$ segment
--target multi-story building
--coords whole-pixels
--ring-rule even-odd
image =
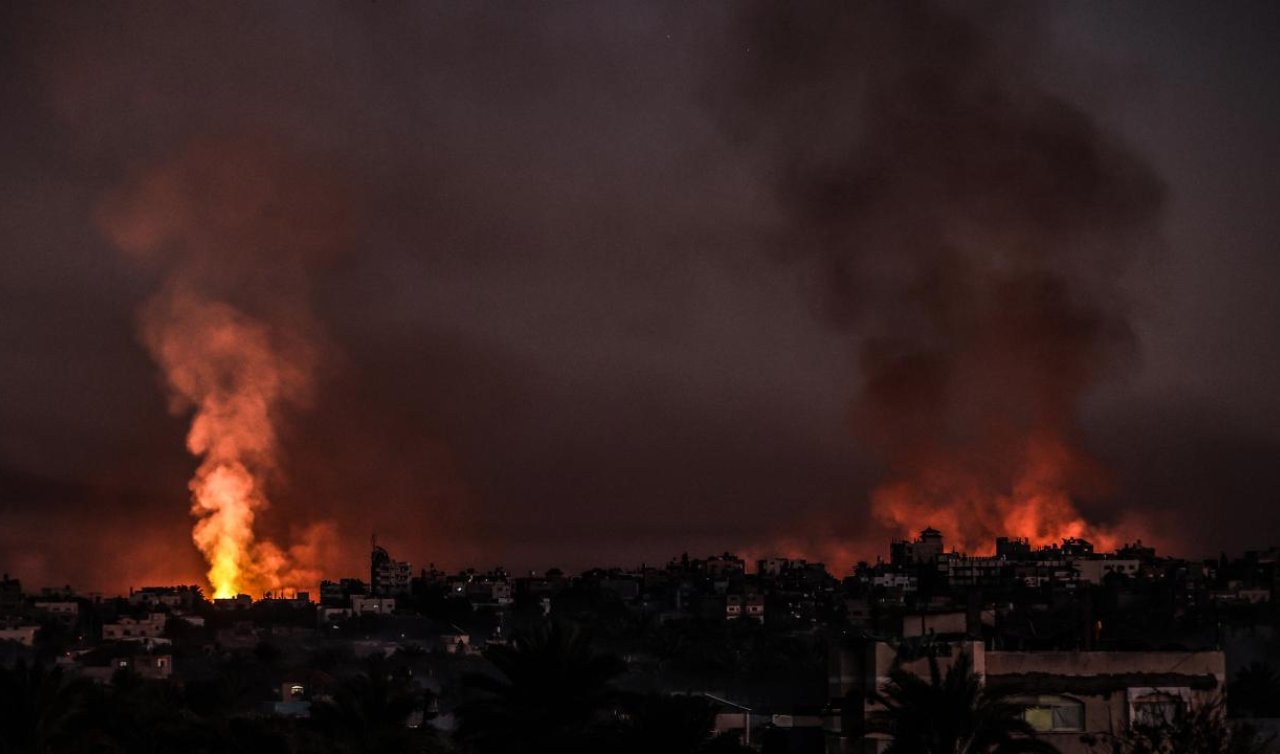
[[[11,578],[6,572],[0,580],[0,610],[16,608],[22,604],[24,597],[20,581],[15,578]]]
[[[68,624],[75,623],[79,616],[80,603],[73,601],[35,601],[34,606],[36,611]]]
[[[353,613],[357,615],[374,614],[385,615],[393,613],[396,607],[396,601],[394,597],[355,596],[351,598],[352,604],[351,608]]]
[[[734,620],[741,618],[746,618],[763,623],[765,614],[765,604],[763,594],[750,593],[743,595],[735,594],[727,595],[725,599],[725,619]]]
[[[731,553],[725,553],[721,555],[709,557],[705,562],[706,573],[713,579],[718,579],[743,574],[745,569],[744,561]]]
[[[943,535],[937,530],[930,527],[921,531],[919,536],[915,541],[901,540],[892,542],[890,546],[890,563],[896,566],[926,564],[936,562],[943,552]]]
[[[376,596],[391,596],[408,594],[410,590],[410,582],[412,575],[410,563],[406,561],[398,561],[392,558],[387,550],[375,544],[372,549],[371,558],[371,576],[370,581],[371,593]]]
[[[1108,575],[1115,574],[1130,577],[1135,577],[1139,574],[1140,562],[1135,559],[1101,558],[1093,558],[1089,559],[1075,558],[1070,561],[1072,566],[1077,572],[1081,581],[1092,584],[1101,584]]]
[[[359,579],[343,578],[338,581],[325,580],[320,582],[320,604],[325,607],[340,608],[349,606],[351,599],[355,596],[363,596],[369,594],[369,585]]]
[[[937,559],[938,571],[952,587],[979,587],[996,586],[1002,583],[1011,569],[1008,561],[997,557],[970,557],[954,554],[945,554]]]

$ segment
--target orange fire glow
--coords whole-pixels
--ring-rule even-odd
[[[171,289],[156,300],[144,315],[146,342],[164,371],[179,408],[194,407],[195,415],[187,440],[188,449],[203,460],[190,484],[193,499],[192,512],[199,518],[192,537],[210,565],[207,576],[217,599],[243,592],[253,593],[297,585],[283,583],[287,562],[272,544],[257,541],[253,528],[256,514],[269,506],[265,483],[276,470],[277,438],[273,416],[284,401],[299,401],[307,396],[312,356],[307,348],[223,303],[208,300],[190,291]]]
[[[1056,544],[1067,538],[1085,538],[1099,550],[1112,551],[1120,541],[1108,528],[1092,524],[1082,516],[1071,497],[1072,481],[1098,474],[1090,462],[1058,437],[1043,434],[1028,438],[1006,480],[988,474],[989,468],[949,459],[936,459],[927,470],[908,479],[893,480],[880,485],[871,493],[874,515],[906,536],[928,525],[943,531],[949,543],[966,552],[990,551],[997,536],[1025,538],[1034,546]]]
[[[174,413],[194,414],[185,444],[201,461],[189,484],[192,514],[198,518],[191,537],[209,565],[207,576],[215,598],[310,587],[317,581],[316,565],[333,545],[333,524],[297,521],[288,532],[292,546],[277,547],[262,533],[261,514],[270,507],[268,493],[282,486],[278,423],[285,409],[305,407],[312,393],[314,372],[324,346],[307,301],[309,266],[345,249],[350,217],[346,195],[334,178],[293,157],[275,143],[249,138],[196,139],[172,159],[148,168],[107,196],[94,213],[98,225],[112,243],[136,262],[162,274],[167,282],[140,311],[141,338],[162,370]]]

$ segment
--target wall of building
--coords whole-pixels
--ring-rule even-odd
[[[972,656],[975,671],[991,686],[1007,691],[1016,702],[1039,708],[1051,703],[1078,702],[1083,710],[1080,729],[1041,733],[1043,737],[1060,748],[1062,754],[1085,754],[1091,750],[1080,740],[1084,733],[1105,734],[1122,732],[1134,717],[1134,702],[1155,691],[1176,697],[1191,705],[1205,704],[1220,697],[1226,681],[1225,655],[1220,651],[1184,652],[1027,652],[987,651],[980,642],[965,641],[946,644],[937,662],[943,674],[964,651]],[[832,734],[830,751],[872,754],[883,750],[888,741],[868,735],[865,740],[856,732],[863,719],[881,709],[868,696],[885,685],[899,656],[897,648],[880,641],[854,641],[832,651],[829,668],[829,689],[833,709],[840,710],[826,726]],[[927,657],[901,661],[901,668],[926,678],[930,671]]]

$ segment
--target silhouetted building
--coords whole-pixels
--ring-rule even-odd
[[[1063,555],[1070,557],[1090,556],[1094,554],[1094,546],[1089,542],[1081,538],[1069,538],[1063,540],[1061,548]]]
[[[320,584],[320,595],[321,605],[328,607],[350,607],[352,597],[368,595],[369,591],[369,585],[359,579],[343,578],[338,581],[323,580]]]
[[[1002,559],[1020,561],[1031,559],[1031,547],[1027,538],[1021,538],[997,537],[996,542],[996,557]]]
[[[410,563],[406,561],[398,561],[393,559],[385,548],[373,544],[371,559],[371,594],[379,596],[385,596],[404,595],[409,593],[412,573]]]
[[[0,581],[0,609],[9,609],[17,607],[21,605],[23,600],[23,594],[20,581],[16,578],[12,578],[6,573]]]
[[[931,527],[923,530],[915,541],[904,540],[892,542],[890,546],[890,560],[893,565],[906,565],[932,563],[937,561],[939,557],[943,552],[943,536],[939,531]]]

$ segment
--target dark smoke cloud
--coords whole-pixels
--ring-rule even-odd
[[[864,382],[851,417],[856,434],[884,461],[889,479],[876,492],[876,513],[906,531],[932,523],[949,530],[963,546],[988,546],[995,536],[1017,534],[1053,540],[1077,517],[1068,500],[999,504],[997,498],[1032,494],[1075,498],[1100,492],[1103,473],[1080,446],[1077,416],[1083,395],[1127,352],[1133,335],[1115,280],[1152,242],[1165,191],[1150,166],[1079,108],[1048,92],[1026,64],[1037,24],[1013,6],[989,6],[986,14],[922,2],[831,6],[822,11],[768,4],[747,22],[754,56],[742,89],[744,105],[725,110],[731,128],[777,156],[778,194],[793,223],[784,243],[792,254],[817,266],[834,320],[851,323],[861,338],[859,365]],[[1044,519],[1013,527],[1030,511]]]
[[[889,533],[869,515],[867,496],[898,433],[851,436],[845,425],[850,397],[877,354],[884,374],[907,355],[937,361],[936,375],[965,373],[975,415],[1007,390],[1020,410],[1075,416],[1075,402],[1043,398],[1044,375],[1064,363],[1062,396],[1091,387],[1078,439],[1114,473],[1092,512],[1108,520],[1135,504],[1184,530],[1235,511],[1257,525],[1216,528],[1200,550],[1249,545],[1277,527],[1274,479],[1261,472],[1280,412],[1274,375],[1280,352],[1264,338],[1280,324],[1266,281],[1276,279],[1275,166],[1274,13],[1249,16],[1171,5],[1166,13],[1078,6],[1048,11],[1044,26],[1019,7],[831,6],[788,17],[776,8],[644,4],[563,6],[126,4],[69,6],[6,3],[0,15],[0,472],[0,563],[30,580],[118,588],[151,575],[121,551],[143,548],[197,576],[201,565],[189,546],[183,418],[172,417],[136,328],[136,312],[169,271],[160,263],[122,260],[93,225],[95,206],[150,168],[210,143],[273,144],[340,187],[338,214],[351,213],[347,250],[308,270],[307,302],[328,341],[309,410],[281,427],[281,491],[263,525],[280,539],[314,515],[338,522],[337,572],[358,573],[369,533],[418,563],[582,566],[728,548],[792,549],[833,558],[873,557]],[[1126,227],[1141,237],[1158,197],[1149,174],[1170,177],[1169,257],[1139,257],[1135,284]],[[960,342],[1027,374],[990,384],[992,369]],[[1167,453],[1196,484],[1170,484],[1160,454]],[[909,237],[921,248],[889,256],[866,253]],[[1128,87],[1130,56],[1141,57],[1149,79]],[[1131,136],[1155,170],[1143,168],[1114,133]],[[1129,382],[1098,384],[1129,359]],[[1057,333],[1044,355],[1034,346],[1045,329]],[[947,402],[946,426],[969,427]],[[994,186],[1005,176],[1022,183],[1017,194]],[[995,261],[1031,258],[992,276]],[[935,419],[909,410],[900,415],[934,428]],[[239,279],[215,281],[233,296]],[[1205,514],[1216,481],[1224,493]]]

